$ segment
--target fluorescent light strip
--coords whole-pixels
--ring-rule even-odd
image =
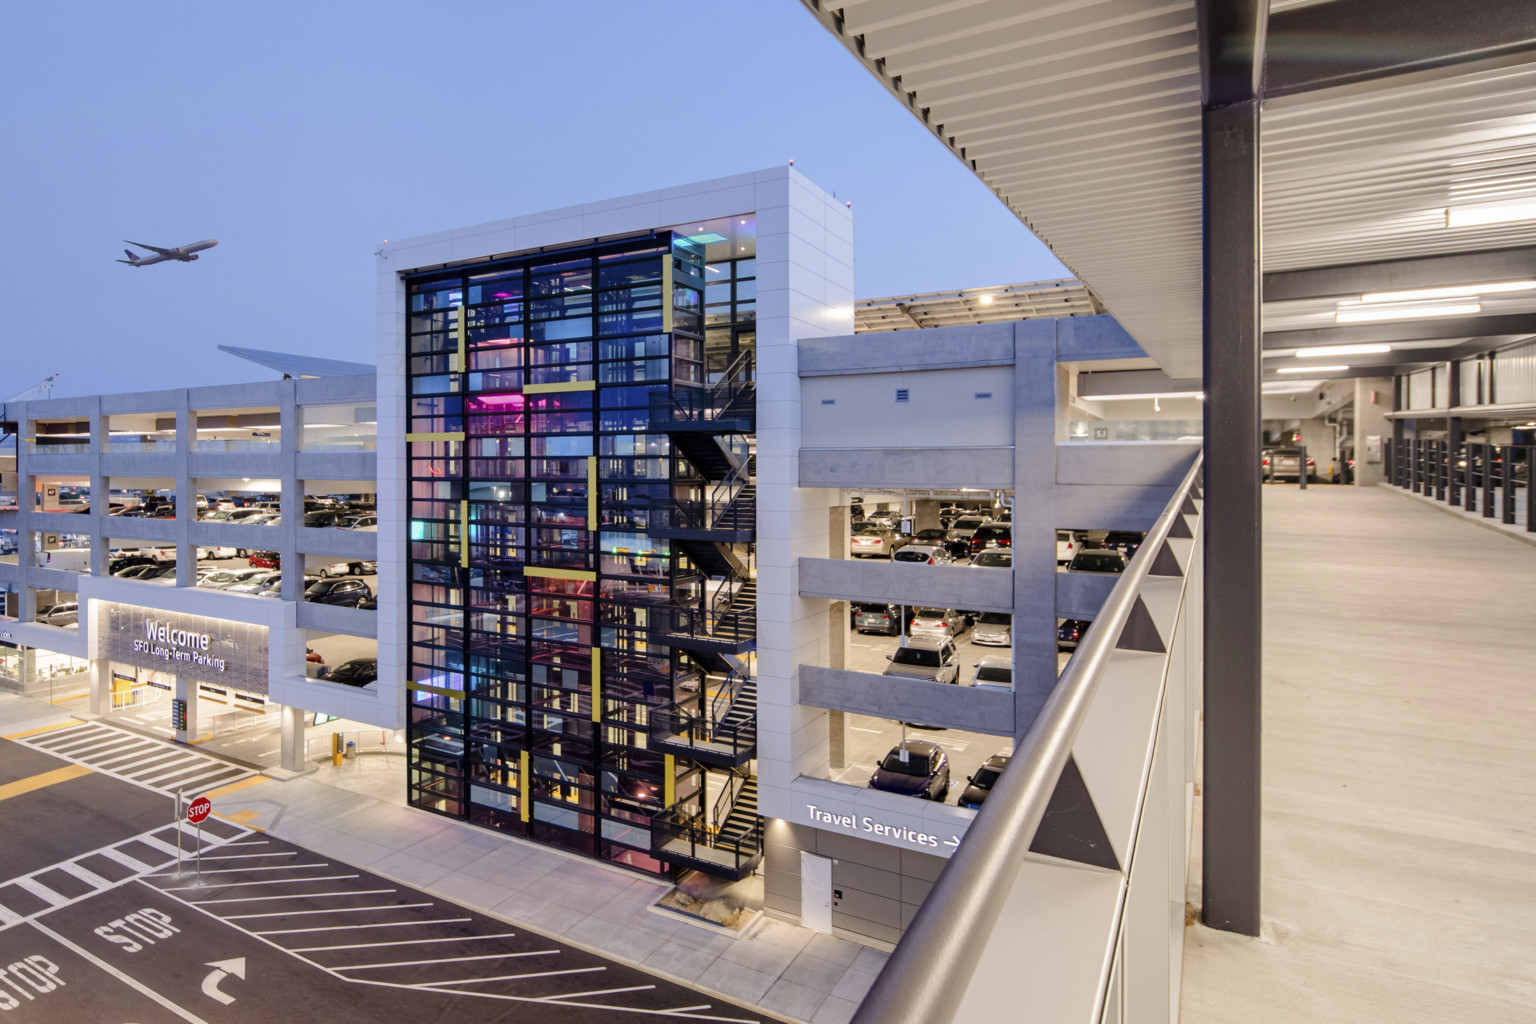
[[[1514,281],[1377,293],[1367,293],[1360,298],[1362,303],[1382,303],[1466,297],[1473,297],[1481,295],[1536,290],[1536,280],[1519,280]]]
[[[1349,370],[1350,366],[1341,364],[1333,365],[1286,367],[1279,368],[1276,372],[1283,374],[1311,373],[1345,371]]]
[[[1392,351],[1392,346],[1388,344],[1363,344],[1359,345],[1325,346],[1298,349],[1295,353],[1295,357],[1300,359],[1388,353]]]
[[[1152,400],[1157,399],[1188,398],[1203,400],[1205,396],[1203,392],[1197,391],[1146,393],[1103,395],[1078,395],[1080,399],[1088,401]]]
[[[1478,226],[1532,220],[1536,220],[1536,202],[1523,201],[1451,207],[1446,209],[1446,228],[1452,228]]]
[[[1389,307],[1366,309],[1359,306],[1339,309],[1335,316],[1336,323],[1355,323],[1426,318],[1476,314],[1481,312],[1481,305],[1475,302],[1413,307]]]

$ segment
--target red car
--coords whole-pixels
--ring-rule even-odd
[[[280,568],[280,553],[269,551],[253,551],[248,558],[249,566],[255,568],[269,568],[276,569]]]

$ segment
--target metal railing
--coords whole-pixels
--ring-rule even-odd
[[[1397,442],[1388,439],[1383,446],[1389,484],[1472,513],[1480,511],[1483,518],[1495,519],[1506,525],[1523,526],[1525,532],[1536,533],[1536,489],[1531,488],[1530,473],[1536,462],[1536,446],[1498,445],[1471,442],[1453,449],[1448,441],[1436,439],[1407,439]]]
[[[698,793],[667,808],[652,818],[651,829],[652,852],[658,856],[685,857],[694,862],[728,870],[739,875],[762,854],[762,818],[757,819],[754,827],[739,837],[720,835],[718,827],[723,817],[711,825],[705,815],[702,788]],[[733,774],[732,778],[740,781],[728,783],[724,794],[732,794],[732,804],[746,778]],[[714,809],[716,814],[721,814],[718,798]]]
[[[740,353],[725,370],[718,381],[704,387],[675,387],[663,392],[653,392],[650,398],[650,419],[653,424],[664,422],[703,422],[750,414],[753,410],[752,398],[755,393],[753,353],[750,349]]]
[[[749,754],[756,745],[755,716],[748,716],[738,724],[727,724],[726,720],[745,686],[747,679],[733,670],[714,694],[696,693],[684,699],[650,709],[649,722],[652,741],[697,749],[698,745],[706,743],[721,749],[714,752],[735,758]]]
[[[1025,991],[1027,963],[1013,964],[1013,975],[975,973],[998,929],[1049,928],[1051,923],[1015,915],[1000,924],[1048,806],[1128,624],[1141,601],[1143,588],[1176,523],[1187,509],[1204,457],[1198,456],[1103,605],[988,798],[854,1016],[852,1024],[948,1024],[956,1019],[975,977],[993,1002],[1011,1007],[1014,1020],[1073,1020],[1081,1024],[1122,1019],[1119,1010],[1108,1007],[1111,998],[1126,999],[1121,959],[1133,848],[1123,859],[1121,884],[1112,922],[1093,921],[1091,926],[1107,928],[1107,945],[1095,930],[1091,947],[1104,954],[1093,999],[1074,1002],[1086,1015],[1068,1018],[1044,1006],[1045,991]],[[1141,805],[1146,807],[1151,765],[1138,766]],[[1198,578],[1198,531],[1186,581]],[[1167,942],[1166,908],[1159,926]],[[1161,733],[1164,709],[1160,700],[1157,711]]]

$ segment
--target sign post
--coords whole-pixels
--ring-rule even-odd
[[[175,799],[176,803],[175,810],[173,814],[173,824],[175,828],[177,840],[177,869],[176,874],[179,879],[181,875],[182,867],[182,853],[180,820],[183,804],[182,789],[178,788]]]
[[[198,826],[197,838],[198,842],[196,855],[197,873],[197,883],[201,884],[201,838],[202,824],[211,811],[211,801],[206,797],[199,797],[189,804],[187,810],[187,820]]]

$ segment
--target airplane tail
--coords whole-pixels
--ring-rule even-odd
[[[124,252],[129,258],[126,260],[117,260],[117,262],[130,264],[131,265],[136,265],[138,260],[137,256],[130,250],[125,249]]]

